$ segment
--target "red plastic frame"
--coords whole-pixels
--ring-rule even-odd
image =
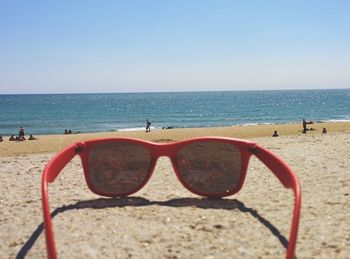
[[[280,158],[270,151],[259,145],[253,142],[230,138],[218,137],[210,137],[194,138],[182,141],[170,143],[155,143],[138,139],[121,137],[119,138],[112,138],[96,139],[87,141],[79,142],[68,147],[59,153],[50,160],[43,173],[42,178],[42,200],[46,242],[48,258],[57,258],[50,212],[48,194],[48,183],[52,183],[65,166],[72,160],[75,155],[79,154],[82,161],[86,182],[92,192],[104,196],[114,197],[115,195],[106,194],[94,189],[89,179],[89,171],[87,163],[87,157],[89,150],[93,149],[95,145],[106,142],[130,142],[137,143],[144,146],[150,151],[152,159],[150,169],[146,178],[142,184],[137,189],[123,195],[126,196],[137,192],[147,183],[151,176],[155,167],[157,160],[160,156],[166,156],[170,158],[176,175],[185,188],[194,193],[202,196],[211,197],[219,197],[228,196],[238,192],[242,188],[246,174],[250,156],[254,155],[268,167],[285,187],[293,190],[295,199],[291,230],[287,249],[286,258],[293,258],[295,249],[299,222],[301,202],[301,193],[299,181],[289,166]],[[183,146],[197,142],[209,142],[221,142],[231,144],[235,146],[240,150],[242,159],[242,168],[240,182],[238,186],[230,192],[225,194],[203,193],[193,190],[182,180],[181,174],[177,168],[176,163],[176,154]]]

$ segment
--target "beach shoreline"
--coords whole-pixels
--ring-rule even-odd
[[[3,136],[4,141],[0,143],[0,157],[14,156],[30,154],[36,154],[56,152],[75,142],[98,138],[128,137],[139,138],[156,142],[162,142],[175,141],[190,138],[208,136],[219,136],[246,139],[265,137],[271,137],[275,129],[280,137],[298,135],[309,135],[313,136],[322,134],[322,129],[325,127],[330,135],[336,132],[346,132],[350,131],[350,122],[328,122],[324,123],[315,123],[307,126],[314,129],[304,134],[302,132],[302,124],[278,124],[235,126],[220,127],[200,128],[186,128],[164,129],[156,129],[147,133],[143,130],[137,131],[124,131],[106,132],[86,133],[72,134],[66,135],[62,134],[56,135],[36,135],[37,140],[27,140],[20,142],[12,141],[8,141],[9,136]]]

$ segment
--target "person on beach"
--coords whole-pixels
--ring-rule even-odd
[[[20,127],[18,137],[19,137],[19,141],[21,141],[25,140],[25,136],[24,129],[21,125]]]
[[[0,137],[0,142],[4,141],[3,140],[3,137],[1,135]]]
[[[14,134],[12,134],[9,139],[9,141],[15,141],[16,140],[14,136]]]
[[[307,130],[310,130],[308,129],[307,128],[307,124],[313,124],[313,122],[311,121],[307,122],[304,118],[302,122],[303,128],[302,134],[303,132],[305,134]]]
[[[322,133],[323,134],[327,134],[327,132],[326,128],[323,128]]]
[[[36,140],[38,138],[35,138],[31,133],[30,136],[28,140]]]
[[[150,122],[147,118],[146,123],[146,132],[150,132],[151,131],[150,127],[151,125],[151,120]]]
[[[276,130],[275,130],[272,136],[273,137],[279,137],[279,136]]]

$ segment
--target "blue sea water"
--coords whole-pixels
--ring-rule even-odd
[[[191,127],[204,127],[253,124],[274,124],[299,122],[303,119],[317,121],[350,121],[350,89],[337,89],[335,90],[308,90],[252,91],[212,92],[184,92],[162,93],[120,93],[86,94],[64,94],[0,95],[0,135],[17,134],[19,126],[23,126],[28,134],[58,134],[63,133],[65,128],[83,132],[91,132],[144,129],[147,117],[152,121],[152,127],[159,128],[172,126],[176,128]]]

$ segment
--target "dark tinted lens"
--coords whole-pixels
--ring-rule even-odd
[[[151,160],[151,156],[149,150],[138,144],[130,142],[111,142],[107,143],[102,143],[95,146],[90,150],[88,157],[88,165],[90,177],[90,181],[94,187],[96,189],[104,193],[117,195],[121,195],[135,191],[138,189],[145,179],[149,171]]]
[[[185,146],[177,153],[177,164],[182,177],[190,188],[200,193],[222,195],[231,191],[239,184],[241,175],[241,153],[238,148],[233,145],[220,142],[196,142]]]

